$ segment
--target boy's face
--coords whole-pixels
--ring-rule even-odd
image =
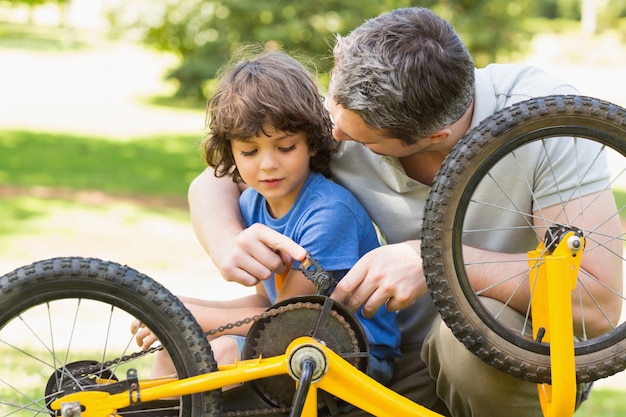
[[[255,137],[231,141],[231,147],[238,171],[245,182],[266,198],[270,209],[270,213],[275,217],[281,217],[289,211],[310,171],[309,163],[310,157],[306,134],[301,132],[292,135],[276,130],[272,127],[265,127],[264,131],[268,134],[261,133]]]

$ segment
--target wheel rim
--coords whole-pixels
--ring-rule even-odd
[[[537,140],[548,141],[553,137],[577,133],[577,137],[584,140],[590,139],[611,147],[619,146],[624,147],[620,138],[601,130],[573,125],[542,128],[521,135],[511,134],[515,139],[496,153],[491,154],[491,158],[486,159],[483,165],[484,169],[478,170],[473,178],[477,179],[487,175],[487,167],[491,166],[504,155],[509,154],[529,143]],[[456,272],[466,297],[473,306],[480,318],[502,337],[517,345],[529,351],[544,355],[549,355],[549,345],[532,341],[525,337],[518,337],[507,328],[501,325],[497,319],[485,307],[475,296],[481,295],[476,293],[469,282],[466,269],[467,265],[462,255],[457,252],[454,258]],[[469,180],[459,201],[459,206],[452,230],[451,247],[456,248],[465,243],[464,234],[469,233],[464,224],[467,207],[472,203],[473,189],[477,188],[479,180]],[[575,348],[577,356],[601,350],[618,340],[622,339],[625,325],[621,318],[621,324],[612,331],[589,340],[583,340],[576,342]],[[610,183],[622,182],[626,184],[626,174],[623,169],[618,168],[611,179]],[[626,155],[616,153],[621,157],[626,161]],[[626,209],[618,207],[618,211],[624,212]],[[623,239],[618,234],[615,238]]]
[[[509,184],[534,190],[534,182],[526,181],[523,174],[529,172],[524,164],[539,160],[553,164],[564,163],[553,156],[560,154],[546,149],[560,150],[565,140],[562,136],[574,136],[564,145],[575,151],[585,149],[587,161],[597,161],[606,153],[611,177],[606,182],[606,188],[612,188],[618,205],[611,217],[621,217],[623,225],[626,212],[626,130],[623,122],[626,118],[626,111],[608,103],[589,98],[556,96],[531,100],[502,111],[473,130],[459,143],[448,157],[436,179],[425,212],[422,247],[424,268],[431,293],[445,321],[459,340],[485,361],[501,370],[535,382],[548,382],[550,378],[549,345],[532,340],[531,319],[527,308],[516,308],[525,317],[519,329],[512,329],[500,321],[500,316],[509,313],[505,307],[495,311],[492,303],[484,303],[495,287],[480,288],[472,286],[468,277],[479,264],[470,262],[464,245],[491,250],[495,249],[481,246],[488,236],[503,239],[509,235],[504,229],[498,230],[497,218],[520,217],[505,224],[521,238],[510,252],[522,254],[534,249],[543,233],[536,232],[535,223],[543,224],[546,228],[554,224],[555,219],[539,219],[542,212],[507,195]],[[606,332],[595,334],[581,326],[575,346],[579,382],[586,382],[612,374],[626,368],[626,315],[623,308],[621,318]],[[624,269],[624,233],[618,222],[614,230],[603,230],[601,221],[595,229],[585,226],[587,213],[591,213],[595,205],[583,196],[590,194],[582,186],[568,193],[564,185],[556,194],[585,203],[582,216],[568,217],[565,209],[558,223],[582,226],[588,242],[585,251],[601,251],[608,246],[613,270]],[[514,291],[529,291],[528,275],[502,275],[501,283],[512,283],[511,300],[515,300]],[[579,273],[581,300],[589,299],[589,285],[598,285],[586,271]],[[583,184],[585,176],[595,172],[572,160],[576,180]],[[624,305],[622,289],[605,286],[604,295]],[[509,158],[507,181],[494,185],[504,177],[495,165],[504,158]],[[499,195],[481,197],[483,181],[491,181],[490,191]],[[482,258],[480,267],[499,268],[496,257],[491,260]],[[526,256],[520,269],[529,268]],[[541,159],[537,149],[548,155]],[[563,204],[564,197],[551,205]],[[541,172],[533,165],[531,172]]]
[[[126,380],[128,370],[136,370],[138,379],[150,379],[155,353],[142,355],[131,331],[131,322],[139,320],[153,330],[171,358],[176,373],[182,377],[211,371],[193,360],[193,348],[187,349],[186,342],[176,339],[196,337],[198,344],[196,356],[202,352],[202,342],[208,344],[199,326],[195,332],[186,329],[194,327],[182,318],[185,314],[176,298],[150,279],[120,265],[97,261],[94,265],[103,266],[106,271],[115,268],[130,272],[119,280],[92,276],[83,272],[73,275],[61,268],[60,275],[42,273],[28,274],[39,265],[23,267],[27,274],[15,273],[2,277],[2,294],[0,298],[6,307],[0,314],[0,367],[3,371],[0,381],[0,415],[22,416],[49,415],[50,403],[66,394],[89,389],[110,390],[116,379]],[[179,400],[137,405],[147,417],[158,407],[160,416],[202,415],[191,410],[202,410],[203,402],[214,393],[183,397]],[[95,263],[80,258],[67,258],[59,262],[65,265]],[[118,410],[119,415],[133,415],[137,410]],[[141,286],[128,285],[127,279],[135,279]],[[40,262],[44,265],[55,264],[55,260]],[[123,363],[115,362],[120,358],[124,358]]]

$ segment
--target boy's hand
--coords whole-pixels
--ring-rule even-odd
[[[136,319],[131,325],[131,333],[135,334],[135,339],[138,346],[145,350],[149,349],[151,345],[158,340],[150,330],[143,324]]]

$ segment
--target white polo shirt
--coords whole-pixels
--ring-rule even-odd
[[[398,159],[394,157],[377,155],[361,144],[350,141],[343,141],[340,146],[339,152],[334,155],[331,167],[334,180],[349,189],[364,206],[370,215],[386,236],[388,243],[395,243],[411,240],[421,239],[421,232],[423,211],[430,187],[420,183],[407,176]],[[472,128],[495,112],[513,104],[533,97],[557,94],[577,94],[577,89],[534,67],[513,65],[493,64],[485,68],[476,70],[476,90]],[[422,343],[430,329],[437,312],[430,296],[420,297],[416,303],[398,313],[404,344]]]

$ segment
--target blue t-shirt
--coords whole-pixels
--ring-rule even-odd
[[[349,191],[318,173],[313,172],[307,178],[294,204],[287,214],[277,219],[272,217],[268,211],[265,198],[250,187],[243,192],[239,201],[241,212],[247,227],[255,223],[261,223],[287,236],[304,248],[328,271],[347,271],[366,253],[380,245],[372,222],[365,210]],[[365,331],[370,345],[370,354],[379,359],[390,359],[399,355],[400,332],[396,320],[396,314],[382,308],[370,319],[365,318],[360,309],[356,314]],[[276,302],[277,294],[274,277],[262,282],[272,304]],[[294,260],[293,268],[298,267]]]

